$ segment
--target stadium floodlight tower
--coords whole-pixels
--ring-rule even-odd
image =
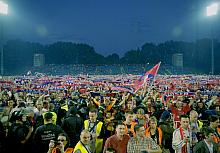
[[[3,36],[4,38],[3,33],[3,16],[7,15],[8,13],[8,4],[3,1],[0,1],[0,19],[1,17],[0,22],[1,22],[0,25],[1,26],[0,29],[0,43],[1,59],[1,75],[3,78],[4,72],[4,60],[3,55],[4,57],[3,50],[4,52],[3,46],[4,40]]]
[[[220,4],[216,2],[206,7],[206,16],[209,17],[214,16],[218,14],[219,5]],[[211,40],[212,38],[211,43],[211,73],[213,76],[214,72],[214,39],[213,32],[213,28],[211,25],[211,36],[212,34],[211,38],[212,36]]]

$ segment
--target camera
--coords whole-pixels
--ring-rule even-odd
[[[58,141],[54,141],[54,146],[56,147],[62,144]]]

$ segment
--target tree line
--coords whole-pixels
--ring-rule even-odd
[[[95,51],[95,48],[87,44],[80,43],[66,42],[56,42],[52,44],[43,45],[43,44],[24,41],[18,40],[10,40],[5,43],[4,48],[4,70],[5,74],[14,74],[24,72],[33,66],[34,54],[38,54],[40,53],[45,55],[45,64],[62,64],[66,65],[73,64],[144,64],[148,63],[155,64],[161,61],[165,65],[172,65],[172,55],[176,53],[183,53],[183,66],[195,69],[207,74],[211,71],[211,39],[200,39],[195,42],[175,41],[172,40],[157,44],[146,42],[143,46],[133,49],[127,51],[122,58],[116,53],[111,54],[106,56],[100,54]],[[214,48],[215,54],[214,58],[215,64],[215,74],[220,74],[220,60],[218,60],[220,57],[220,44],[218,40],[214,40]]]

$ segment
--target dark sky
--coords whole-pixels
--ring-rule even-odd
[[[120,55],[131,49],[135,49],[142,46],[146,42],[160,43],[169,40],[173,40],[194,41],[199,38],[211,38],[211,23],[212,23],[215,37],[220,39],[220,14],[211,18],[207,18],[205,15],[205,8],[212,0],[8,0],[9,6],[9,13],[5,21],[5,34],[7,39],[18,39],[42,43],[46,44],[58,41],[66,41],[86,43],[94,47],[97,52],[106,56],[112,53],[117,53]]]

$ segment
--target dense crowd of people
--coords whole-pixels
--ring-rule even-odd
[[[132,83],[139,77],[134,75],[98,76],[90,76],[86,76],[38,77],[31,76],[25,77],[8,77],[1,80],[0,83],[1,88],[0,95],[0,152],[34,153],[119,153],[202,153],[215,153],[220,152],[220,126],[219,121],[220,109],[220,78],[216,76],[158,76],[155,80],[147,82],[138,90],[132,90]]]
[[[38,67],[32,67],[30,70],[33,72],[37,72],[42,73],[48,75],[69,75],[67,74],[75,75],[80,74],[99,75],[109,75],[128,74],[132,74],[136,75],[140,74],[147,69],[148,69],[154,66],[153,64],[115,64],[111,65],[99,64],[79,64],[65,65],[51,64]],[[163,74],[182,74],[199,73],[199,71],[196,71],[190,68],[180,67],[171,66],[167,65],[162,65],[160,68],[160,73]],[[20,72],[21,74],[25,72]]]

